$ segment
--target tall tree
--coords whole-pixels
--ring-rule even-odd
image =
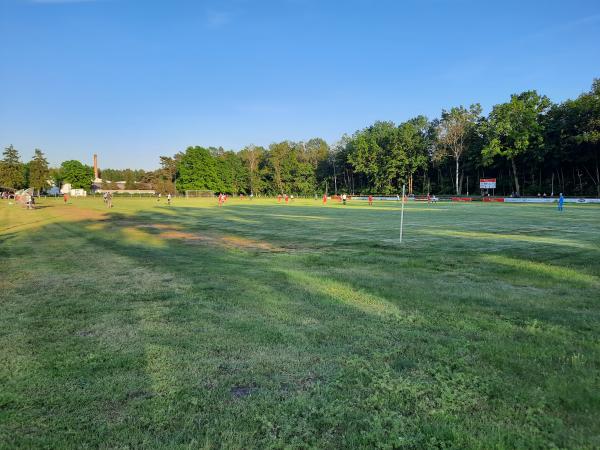
[[[588,192],[595,190],[595,194],[600,198],[600,79],[596,79],[593,83],[591,90],[582,94],[576,100],[567,100],[561,104],[553,106],[547,117],[545,135],[544,139],[550,156],[550,163],[561,168],[570,164],[579,176],[579,185],[577,190],[582,196],[588,185],[592,188]],[[552,167],[553,172],[556,167]]]
[[[449,111],[443,110],[437,128],[437,147],[434,156],[438,161],[449,155],[452,156],[455,162],[455,190],[457,195],[460,195],[459,171],[460,167],[460,162],[466,150],[469,135],[474,128],[481,114],[481,106],[478,104],[473,104],[467,109],[462,106],[451,108]]]
[[[408,155],[405,147],[401,143],[399,130],[393,122],[377,122],[371,126],[356,133],[348,143],[348,160],[356,171],[366,175],[372,186],[377,192],[387,194],[399,191],[399,186],[407,180],[408,168]]]
[[[43,153],[40,149],[35,149],[34,155],[29,164],[29,185],[38,190],[38,194],[44,188],[48,187],[49,171],[48,163]]]
[[[322,182],[327,178],[330,165],[330,148],[326,141],[320,138],[312,138],[302,145],[302,161],[309,163],[312,169],[315,186],[311,190],[315,190],[317,186],[321,186]]]
[[[70,160],[62,163],[61,166],[61,175],[64,182],[71,184],[71,187],[77,189],[90,189],[94,175],[93,168],[83,164],[79,161],[75,160]]]
[[[216,191],[220,189],[221,185],[218,177],[216,163],[215,159],[208,149],[196,146],[197,147],[188,147],[178,163],[178,171],[179,177],[176,183],[177,189],[181,191],[188,190],[209,190]]]
[[[520,187],[517,166],[517,159],[531,151],[542,149],[544,132],[542,117],[548,110],[551,105],[550,100],[545,96],[541,96],[535,91],[527,91],[517,95],[512,95],[509,102],[493,106],[486,128],[488,143],[483,150],[484,162],[489,164],[496,155],[504,157],[511,162],[516,194],[520,194]]]
[[[20,160],[19,152],[11,145],[5,149],[3,153],[3,158],[0,162],[0,186],[14,189],[23,187],[25,184],[25,166]]]
[[[173,194],[176,192],[175,183],[177,176],[177,168],[178,162],[181,157],[181,153],[178,153],[179,157],[160,156],[160,169],[157,170],[151,180],[150,180],[156,191],[162,193],[164,192]]]
[[[246,191],[248,176],[246,172],[246,168],[239,154],[232,151],[226,151],[221,153],[217,159],[217,170],[220,186],[218,190],[227,193],[235,194],[240,193],[246,193]]]
[[[137,187],[135,181],[135,177],[133,171],[129,170],[125,170],[124,173],[125,182],[124,189],[129,190],[133,190],[137,189]]]
[[[271,144],[267,155],[268,166],[271,170],[273,183],[273,190],[279,194],[287,192],[291,192],[292,172],[292,168],[296,165],[297,161],[295,153],[293,151],[293,146],[294,144],[288,141],[283,141],[283,142]]]
[[[406,162],[406,167],[408,186],[408,192],[412,195],[414,186],[414,176],[417,171],[426,169],[429,162],[429,154],[433,141],[432,136],[433,136],[430,124],[426,117],[422,116],[418,116],[410,120],[401,124],[398,128],[398,137],[399,143],[407,157]]]
[[[240,157],[245,164],[248,172],[248,182],[251,195],[255,195],[260,189],[260,180],[259,165],[265,152],[264,147],[258,147],[253,145],[249,145],[240,152]]]

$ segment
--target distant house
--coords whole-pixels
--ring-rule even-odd
[[[113,193],[134,194],[155,194],[155,190],[152,189],[152,185],[148,183],[136,182],[135,181],[136,189],[125,189],[126,181],[122,181],[112,182],[108,180],[95,179],[92,185],[92,192],[99,193],[109,192]],[[103,185],[108,186],[116,186],[117,189],[105,189],[102,187]]]

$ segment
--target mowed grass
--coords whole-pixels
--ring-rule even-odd
[[[303,200],[287,205],[271,200],[231,200],[220,209],[214,201],[177,199],[171,207],[150,200],[117,198],[108,212],[100,199],[74,199],[67,206],[56,200],[41,200],[39,210],[27,211],[0,201],[0,448],[301,448],[312,447],[453,448],[599,448],[600,440],[600,207],[569,205],[562,215],[549,205],[408,204],[405,214],[404,243],[398,245],[399,209],[397,202],[322,206],[319,201]]]

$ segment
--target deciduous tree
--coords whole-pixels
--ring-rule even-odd
[[[92,166],[83,165],[80,161],[74,160],[71,160],[61,163],[61,175],[64,182],[71,184],[71,187],[77,189],[90,189],[93,179],[94,174]]]
[[[455,160],[455,186],[456,194],[460,196],[459,172],[461,159],[466,151],[469,134],[472,132],[481,114],[481,106],[478,104],[473,104],[468,109],[462,106],[452,108],[448,111],[442,110],[441,118],[438,123],[437,130],[437,147],[434,156],[438,161],[449,155]]]
[[[521,156],[532,150],[539,150],[543,147],[544,133],[542,117],[548,110],[551,104],[550,100],[545,96],[541,96],[535,91],[527,91],[517,95],[512,95],[509,102],[494,106],[487,123],[486,131],[488,143],[483,150],[484,162],[489,164],[495,155],[499,155],[510,161],[513,173],[516,193],[520,194],[520,187],[516,160]]]

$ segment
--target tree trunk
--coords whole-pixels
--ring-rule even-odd
[[[338,195],[337,194],[337,179],[336,170],[335,161],[333,162],[334,182],[334,194]]]
[[[598,163],[598,161],[596,161],[596,176],[597,182],[596,184],[597,188],[597,192],[599,199],[600,197],[600,173]]]
[[[459,175],[459,158],[456,158],[456,170],[455,174],[456,188],[456,194],[459,195],[460,195]]]
[[[516,165],[514,159],[515,158],[511,159],[513,173],[515,184],[515,192],[518,196],[520,193],[520,189],[517,172]]]

